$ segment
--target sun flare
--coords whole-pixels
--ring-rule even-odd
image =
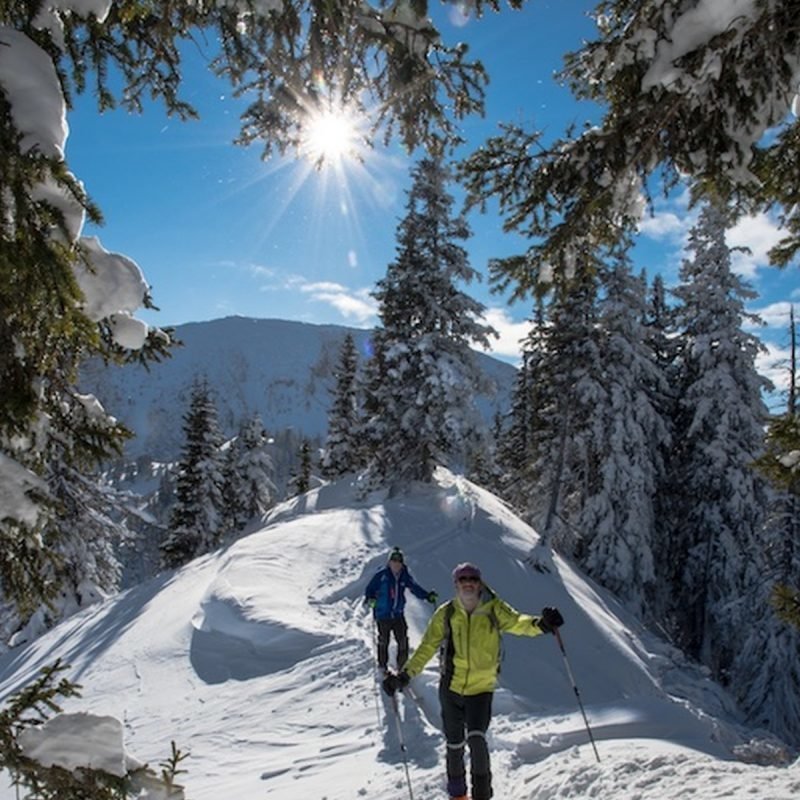
[[[348,158],[356,158],[360,139],[356,123],[352,116],[345,109],[337,110],[329,109],[312,115],[307,123],[304,139],[304,155],[315,164],[337,165]]]

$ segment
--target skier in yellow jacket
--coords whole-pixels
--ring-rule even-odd
[[[383,682],[384,690],[391,695],[419,674],[437,651],[441,653],[440,707],[447,746],[446,764],[449,796],[455,800],[466,800],[467,787],[464,760],[464,748],[469,744],[472,800],[489,800],[492,796],[490,760],[486,737],[491,718],[491,705],[498,674],[501,634],[506,633],[528,636],[551,633],[564,622],[558,609],[545,607],[540,616],[522,614],[501,599],[482,582],[480,570],[473,564],[461,563],[453,571],[455,598],[439,606],[432,616],[419,646],[398,674],[389,673]]]

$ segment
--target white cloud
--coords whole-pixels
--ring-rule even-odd
[[[314,300],[327,303],[341,313],[345,318],[354,319],[359,323],[364,324],[376,317],[377,308],[375,303],[344,292],[338,293],[319,292],[312,295]]]
[[[685,216],[680,217],[675,213],[668,211],[664,212],[657,212],[653,216],[645,215],[640,222],[639,229],[641,234],[660,241],[664,240],[682,242],[693,222]]]
[[[671,243],[682,248],[687,240],[689,231],[696,221],[698,214],[697,209],[689,209],[690,195],[687,186],[681,185],[667,198],[656,199],[655,204],[656,208],[653,214],[646,213],[639,222],[639,234],[656,241]]]
[[[751,217],[743,217],[732,228],[727,231],[726,240],[730,247],[747,247],[752,252],[736,252],[732,254],[732,269],[738,274],[746,278],[753,278],[758,268],[768,266],[767,252],[786,234],[776,220],[764,213],[761,213]]]
[[[498,333],[498,339],[490,338],[490,344],[489,353],[496,356],[510,357],[519,360],[521,359],[521,343],[528,335],[531,325],[530,321],[515,322],[511,317],[506,309],[501,307],[491,307],[486,310],[482,322],[492,326]]]
[[[320,293],[340,293],[347,292],[347,289],[341,284],[334,282],[323,281],[321,282],[303,282],[299,287],[302,292],[311,294]]]
[[[251,275],[257,278],[267,278],[271,279],[275,277],[277,273],[276,269],[257,264],[251,264],[247,266],[247,268]],[[230,261],[227,265],[234,266]]]
[[[785,331],[788,333],[790,324],[790,303],[785,301],[772,303],[762,308],[752,310],[764,323],[767,327]]]
[[[762,212],[754,216],[742,217],[726,234],[727,244],[731,247],[747,247],[752,253],[737,252],[732,254],[732,265],[734,272],[748,279],[755,277],[757,269],[769,265],[767,253],[785,234],[775,218]],[[668,202],[668,207],[642,219],[639,228],[640,234],[654,240],[674,244],[684,250],[690,230],[697,220],[698,208],[688,209],[688,195],[685,193]]]
[[[788,389],[789,372],[787,368],[790,357],[789,350],[764,341],[767,351],[759,354],[756,359],[756,368],[758,372],[772,382],[774,390],[768,394],[766,401],[769,408],[774,412],[785,409],[785,394]]]
[[[373,321],[377,314],[377,303],[370,295],[370,289],[360,289],[354,290],[335,282],[295,282],[296,287],[302,292],[310,295],[314,301],[326,303],[335,309],[345,318],[354,320],[362,325]]]
[[[344,318],[362,326],[374,324],[377,313],[377,304],[370,294],[371,288],[353,289],[335,281],[311,281],[299,274],[282,274],[275,269],[256,264],[251,264],[246,267],[252,276],[264,281],[259,287],[260,291],[279,291],[298,292],[309,297],[313,301],[327,304],[333,308]],[[308,314],[303,317],[314,321],[318,318],[318,314]]]

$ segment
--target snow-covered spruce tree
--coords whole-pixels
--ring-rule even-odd
[[[600,363],[596,304],[598,289],[598,265],[592,258],[580,263],[572,277],[559,276],[552,288],[545,324],[535,327],[525,349],[535,354],[532,379],[536,391],[529,435],[530,456],[520,477],[520,496],[526,499],[525,516],[541,534],[543,544],[573,558],[579,551],[584,534],[577,526],[587,478],[587,469],[591,468],[589,449],[591,441],[599,441],[602,433],[593,410],[604,392],[596,366]]]
[[[679,303],[675,313],[679,331],[677,407],[668,491],[676,522],[671,538],[674,610],[672,634],[685,649],[709,667],[715,679],[727,682],[731,665],[753,616],[751,591],[764,573],[762,531],[767,500],[764,480],[752,466],[763,450],[764,426],[768,415],[760,392],[769,383],[756,372],[755,361],[762,346],[756,336],[743,330],[744,322],[758,321],[745,311],[744,302],[756,295],[731,269],[731,253],[725,241],[726,216],[714,206],[705,206],[689,238],[689,256],[682,264],[679,284],[673,291]]]
[[[501,475],[496,462],[496,445],[497,439],[495,434],[499,432],[499,425],[493,425],[493,429],[485,431],[472,442],[468,446],[465,458],[465,475],[472,482],[499,495]],[[500,422],[496,418],[495,423]]]
[[[311,487],[311,481],[313,465],[312,460],[312,449],[309,440],[304,438],[301,444],[299,455],[299,462],[289,482],[289,491],[291,495],[299,495],[308,491]]]
[[[800,699],[796,690],[800,682],[800,662],[797,657],[800,647],[800,626],[797,621],[797,601],[788,596],[788,607],[780,605],[782,593],[789,593],[790,581],[797,581],[800,571],[800,561],[795,553],[786,553],[787,536],[797,535],[797,497],[783,492],[774,492],[771,497],[769,514],[762,533],[763,543],[756,559],[763,572],[746,589],[740,602],[744,607],[746,624],[739,634],[734,660],[729,670],[729,688],[752,725],[769,730],[795,746],[800,745]],[[792,625],[791,606],[794,605],[795,621]],[[788,555],[791,563],[785,564]]]
[[[43,536],[54,558],[45,575],[52,590],[48,601],[36,608],[27,620],[12,615],[6,622],[13,646],[36,638],[63,619],[119,590],[122,567],[117,555],[120,545],[133,536],[124,521],[126,497],[104,483],[100,477],[87,474],[63,461],[49,463],[47,479],[55,513],[44,528]]]
[[[538,390],[545,387],[538,380],[538,359],[543,351],[540,337],[545,325],[544,306],[541,297],[537,303],[535,317],[522,349],[522,361],[518,369],[505,428],[500,426],[497,437],[497,467],[499,474],[497,481],[497,493],[522,513],[531,506],[528,501],[529,483],[528,465],[532,455],[531,443],[533,431],[537,418],[535,411],[541,402],[537,395]]]
[[[531,405],[533,374],[530,365],[532,354],[528,349],[522,349],[522,360],[517,372],[511,398],[511,405],[505,420],[506,426],[499,429],[498,456],[498,494],[513,506],[521,510],[525,505],[520,501],[525,494],[521,479],[530,454],[529,439],[531,424]]]
[[[63,160],[66,132],[61,120],[65,109],[62,87],[52,61],[60,51],[47,31],[36,31],[27,16],[39,13],[40,3],[14,3],[0,9],[0,184],[0,477],[0,581],[3,602],[21,624],[66,585],[52,577],[59,571],[58,555],[82,550],[80,526],[59,523],[60,504],[71,496],[81,506],[88,490],[86,477],[98,462],[117,454],[127,433],[96,402],[76,389],[79,365],[88,357],[115,362],[156,357],[167,339],[131,316],[138,308],[148,304],[146,283],[134,262],[104,250],[96,238],[81,236],[86,215],[99,222],[99,215]],[[102,523],[100,515],[93,520],[94,545],[98,545]]]
[[[532,243],[525,254],[495,261],[494,278],[523,292],[536,286],[542,273],[570,269],[576,254],[608,247],[633,231],[643,208],[631,205],[653,174],[659,174],[666,190],[687,179],[694,195],[735,202],[739,211],[783,207],[789,236],[770,254],[777,263],[786,264],[800,248],[800,216],[791,213],[800,199],[800,121],[788,113],[797,94],[800,57],[796,28],[797,0],[753,0],[749,2],[682,0],[603,0],[596,5],[598,37],[567,57],[561,76],[577,98],[596,102],[604,109],[601,122],[569,130],[554,142],[541,131],[529,131],[510,124],[467,159],[460,172],[474,203],[482,205],[490,195],[498,200],[508,228],[528,235]]]
[[[757,462],[757,466],[779,493],[781,498],[777,512],[779,519],[776,532],[777,540],[772,547],[776,553],[774,560],[776,565],[774,594],[772,600],[780,616],[786,621],[800,628],[800,410],[798,406],[798,374],[797,331],[793,305],[790,309],[790,353],[788,367],[789,372],[787,406],[785,413],[770,419],[764,452]]]
[[[661,275],[656,275],[653,280],[648,293],[644,319],[645,326],[644,339],[654,356],[656,363],[662,372],[668,372],[674,364],[675,352],[671,334],[674,328],[673,311],[669,306],[667,299],[668,295]]]
[[[75,394],[75,407],[61,409],[70,416],[69,428],[55,437],[51,430],[47,460],[43,466],[43,484],[46,488],[49,513],[40,522],[40,542],[49,556],[40,566],[39,578],[46,583],[47,595],[38,599],[33,593],[21,606],[5,591],[0,612],[0,640],[18,644],[36,637],[62,619],[119,589],[121,566],[117,556],[119,545],[132,536],[125,522],[128,511],[127,496],[113,489],[95,470],[97,456],[88,454],[79,436],[90,429],[117,428],[114,420],[107,418],[98,402],[92,396]]]
[[[583,534],[579,563],[588,574],[619,597],[627,607],[640,616],[647,616],[656,589],[653,544],[655,525],[655,498],[664,476],[663,455],[670,444],[670,427],[661,412],[667,389],[665,378],[645,340],[644,324],[646,284],[632,275],[624,252],[603,274],[603,294],[597,305],[597,322],[601,343],[595,368],[599,373],[602,390],[596,397],[592,411],[592,438],[586,443],[592,466],[587,470],[577,527]]]
[[[397,229],[397,255],[373,293],[379,304],[385,380],[377,390],[380,418],[373,421],[381,428],[382,436],[368,435],[371,446],[377,448],[367,468],[388,484],[412,480],[429,481],[436,466],[463,462],[468,443],[477,425],[472,396],[479,383],[479,375],[470,346],[473,342],[486,346],[491,329],[478,323],[483,307],[457,287],[477,277],[460,242],[468,238],[470,231],[463,217],[452,216],[453,198],[447,192],[448,172],[440,159],[423,159],[412,169],[412,186],[408,193],[406,212]]]
[[[340,350],[339,362],[334,372],[335,386],[332,392],[333,400],[328,416],[328,431],[321,462],[321,471],[323,476],[330,479],[335,479],[347,473],[354,472],[361,466],[359,451],[358,431],[359,413],[357,372],[358,368],[358,355],[353,337],[349,332],[345,337]]]
[[[667,302],[668,294],[661,277],[657,274],[650,285],[644,322],[645,327],[644,342],[653,354],[658,373],[666,379],[666,389],[652,394],[660,414],[667,424],[672,434],[676,411],[678,376],[676,372],[676,344],[674,310]],[[654,512],[653,551],[656,575],[655,583],[656,589],[648,610],[648,618],[657,620],[660,628],[663,624],[663,620],[670,617],[674,604],[673,594],[677,579],[673,568],[676,561],[672,539],[673,532],[680,521],[665,485],[667,477],[665,473],[654,499]],[[671,454],[669,450],[659,453],[667,473],[670,468]]]
[[[770,481],[774,492],[765,529],[763,561],[765,568],[760,581],[753,588],[748,599],[752,619],[731,671],[735,693],[750,722],[770,730],[797,746],[800,741],[800,702],[796,689],[800,682],[800,665],[796,656],[800,649],[800,595],[795,587],[800,586],[800,548],[798,544],[800,489],[800,472],[796,469],[800,458],[800,428],[797,405],[797,359],[794,315],[792,310],[790,330],[791,337],[788,402],[785,413],[770,419],[765,451],[757,461],[757,467]]]
[[[487,489],[498,496],[502,496],[503,490],[503,469],[500,465],[498,457],[499,445],[503,437],[504,416],[500,410],[496,408],[492,421],[491,428],[481,432],[479,436],[471,443],[467,450],[465,474],[469,480]]]
[[[384,455],[381,446],[387,431],[387,419],[384,414],[382,389],[387,377],[387,369],[384,342],[384,332],[380,327],[373,330],[368,343],[368,357],[365,361],[360,376],[358,389],[361,396],[361,407],[357,431],[358,453],[359,464],[363,467],[370,463],[375,482],[379,482],[379,476],[385,474],[387,467],[382,461]],[[364,487],[367,491],[372,480],[365,480]]]
[[[161,546],[163,565],[168,568],[178,567],[197,557],[213,550],[220,544],[224,529],[224,505],[222,492],[224,480],[224,462],[221,450],[223,438],[218,426],[216,409],[206,380],[198,380],[193,383],[188,411],[184,417],[184,433],[185,441],[179,463],[176,487],[176,502],[171,511],[170,529]]]
[[[781,495],[773,514],[780,520],[775,527],[774,556],[774,581],[772,602],[784,620],[800,628],[800,413],[788,411],[782,415],[772,418],[769,423],[764,454],[757,460],[757,466]]]
[[[226,526],[233,533],[240,531],[254,518],[262,515],[276,502],[277,490],[274,481],[274,464],[268,451],[269,440],[259,415],[256,413],[243,421],[238,434],[229,447],[225,456],[223,492]]]

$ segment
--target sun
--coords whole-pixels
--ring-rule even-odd
[[[320,166],[337,166],[347,159],[357,159],[361,143],[358,127],[354,117],[345,109],[336,109],[330,108],[310,114],[305,126],[302,151],[304,156],[314,164]]]

